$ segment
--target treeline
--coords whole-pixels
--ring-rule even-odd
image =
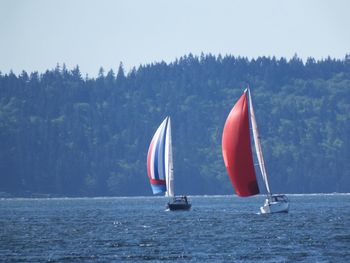
[[[221,136],[224,123],[228,113],[247,85],[251,87],[265,157],[273,191],[292,193],[331,192],[350,192],[350,186],[350,55],[341,60],[329,58],[319,61],[309,58],[305,63],[296,56],[289,60],[264,57],[250,60],[244,57],[203,55],[197,57],[190,54],[168,64],[164,62],[141,66],[126,73],[121,63],[116,74],[111,70],[106,72],[101,68],[97,78],[83,77],[78,66],[71,71],[63,65],[42,73],[0,74],[0,191],[2,195],[23,196],[111,196],[150,195],[151,191],[146,173],[146,157],[149,143],[158,125],[168,115],[172,117],[175,182],[176,193],[199,194],[229,194],[234,193],[225,170],[221,153]]]

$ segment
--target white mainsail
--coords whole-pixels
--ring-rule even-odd
[[[251,94],[249,89],[248,87],[249,105],[250,109],[250,113],[252,128],[253,135],[255,148],[259,165],[260,169],[267,191],[268,195],[271,195],[268,179],[263,156],[261,145],[260,138],[258,131],[255,115],[253,106],[252,101]]]
[[[166,183],[167,189],[166,196],[173,197],[174,195],[174,181],[173,166],[172,147],[171,127],[171,124],[170,117],[168,117],[167,129],[166,134],[165,163],[169,165],[167,165],[166,174]]]

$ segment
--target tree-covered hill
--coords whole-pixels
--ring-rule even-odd
[[[221,136],[224,123],[228,113],[247,85],[251,87],[264,153],[273,191],[293,193],[328,192],[350,192],[350,55],[341,60],[327,59],[318,62],[311,58],[304,63],[296,56],[290,60],[265,57],[250,60],[243,57],[203,55],[199,57],[187,55],[169,64],[162,62],[135,68],[126,74],[121,64],[116,75],[111,69],[107,74],[101,69],[97,78],[82,77],[78,66],[73,71],[59,66],[44,73],[0,74],[0,192],[16,196],[47,194],[62,196],[105,196],[150,195],[151,191],[146,173],[146,156],[150,140],[157,127],[168,114],[172,119],[175,180],[176,193],[199,194],[232,194],[233,190],[226,173],[221,154]]]

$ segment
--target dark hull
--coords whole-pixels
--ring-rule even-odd
[[[191,206],[191,204],[187,203],[180,204],[178,203],[168,203],[167,208],[172,211],[181,210],[190,210]]]

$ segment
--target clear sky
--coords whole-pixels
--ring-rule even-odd
[[[7,74],[11,69],[17,74],[24,70],[28,72],[37,71],[42,72],[64,62],[69,70],[78,65],[84,75],[96,76],[101,65],[107,72],[110,68],[116,72],[121,61],[127,71],[134,66],[161,61],[170,62],[186,54],[199,55],[203,53],[253,57],[264,56],[271,56],[291,58],[295,53],[304,60],[311,56],[318,59],[329,57],[344,58],[345,54],[350,54],[350,0],[215,0],[17,0],[0,0],[0,71]]]

